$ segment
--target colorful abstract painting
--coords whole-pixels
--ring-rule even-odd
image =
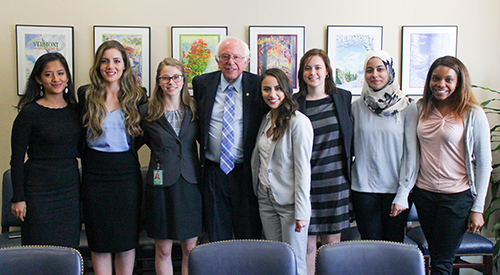
[[[121,43],[125,48],[127,52],[132,69],[137,78],[138,85],[143,85],[143,77],[144,77],[142,73],[143,69],[143,51],[142,47],[143,43],[143,36],[139,34],[125,34],[127,35],[119,34],[102,34],[102,42],[110,40],[115,40]]]
[[[270,68],[278,68],[284,71],[290,79],[293,88],[297,87],[296,79],[297,65],[297,35],[267,34],[257,35],[258,69],[258,74],[261,75],[266,70]]]
[[[181,34],[179,37],[179,52],[180,60],[185,66],[185,70],[188,77],[188,83],[191,83],[194,77],[202,74],[218,70],[218,65],[215,59],[216,51],[216,47],[221,40],[221,35],[216,34],[212,35],[208,34],[207,35],[189,34]]]

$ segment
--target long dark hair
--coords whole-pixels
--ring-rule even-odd
[[[259,92],[262,93],[262,84],[263,80],[267,77],[273,77],[277,80],[279,85],[284,93],[285,97],[282,102],[278,109],[278,115],[275,121],[275,127],[272,139],[275,141],[281,138],[289,127],[289,122],[291,117],[298,108],[298,104],[293,98],[293,89],[290,83],[290,80],[286,74],[282,70],[275,68],[271,68],[262,73],[259,84]],[[261,104],[266,105],[261,95],[260,100]]]
[[[43,97],[43,94],[41,94],[41,89],[44,89],[42,85],[37,82],[37,78],[40,79],[44,69],[49,62],[56,61],[60,61],[65,71],[68,80],[67,85],[68,92],[63,93],[63,97],[66,102],[74,104],[76,103],[74,88],[70,70],[67,62],[63,55],[57,52],[47,53],[40,56],[36,61],[33,69],[28,79],[24,94],[21,98],[16,108],[20,111],[24,106],[37,100]]]
[[[325,51],[315,48],[311,49],[304,54],[300,61],[299,72],[298,70],[299,90],[298,95],[301,97],[305,97],[308,93],[307,84],[304,80],[304,72],[306,64],[312,56],[320,56],[323,60],[325,64],[325,67],[328,73],[327,77],[325,79],[325,94],[330,95],[337,93],[337,88],[334,81],[333,76],[333,70],[328,56]]]
[[[421,98],[423,108],[422,117],[424,119],[429,116],[437,102],[437,101],[434,97],[430,87],[430,83],[434,70],[439,66],[449,67],[455,71],[457,75],[457,84],[454,92],[446,100],[448,101],[451,108],[451,113],[454,117],[462,119],[472,105],[479,105],[472,92],[469,73],[465,65],[458,59],[452,56],[445,56],[435,60],[429,69],[425,83],[423,95],[422,100]]]

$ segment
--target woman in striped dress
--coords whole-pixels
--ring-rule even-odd
[[[307,255],[308,274],[314,274],[315,268],[314,260],[317,247],[317,239],[319,234],[322,245],[326,244],[340,242],[342,230],[349,227],[349,189],[351,158],[351,144],[353,128],[350,118],[351,92],[337,88],[333,80],[332,68],[328,57],[324,51],[319,49],[311,49],[301,58],[299,73],[299,84],[300,88],[297,98],[299,105],[299,110],[308,116],[312,123],[314,131],[314,140],[311,164],[312,173],[311,192],[312,215],[310,220]]]

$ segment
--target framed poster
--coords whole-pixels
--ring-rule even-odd
[[[403,26],[402,29],[401,87],[404,92],[411,95],[422,95],[427,73],[432,63],[438,58],[447,55],[456,56],[457,50],[458,26]]]
[[[250,72],[260,75],[266,70],[270,68],[278,68],[283,70],[290,79],[294,92],[298,92],[298,83],[297,76],[300,59],[304,53],[305,35],[305,26],[249,26],[250,62]]]
[[[41,55],[51,52],[59,52],[64,56],[68,64],[72,76],[74,77],[74,65],[73,61],[74,55],[74,48],[73,44],[74,38],[74,31],[72,26],[43,26],[21,25],[16,25],[16,37],[17,59],[17,94],[23,96],[27,82],[36,61]]]
[[[145,87],[148,91],[148,97],[150,94],[150,52],[151,48],[150,43],[150,27],[130,27],[108,26],[94,26],[94,51],[97,51],[98,47],[104,42],[110,40],[115,40],[121,43],[126,49],[132,69],[136,76],[139,85]]]
[[[364,79],[364,62],[367,54],[375,50],[382,50],[383,26],[345,26],[331,25],[327,27],[327,53],[330,59],[337,87],[349,90],[354,95],[360,95]]]
[[[187,26],[172,26],[171,30],[172,52],[172,57],[180,61],[185,67],[186,74],[188,78],[188,82],[190,89],[192,80],[195,76],[218,70],[218,65],[215,59],[217,53],[216,51],[216,47],[227,35],[228,31],[228,27],[211,27],[195,26],[191,27]]]

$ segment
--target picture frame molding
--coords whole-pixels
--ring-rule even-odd
[[[23,76],[29,76],[32,70],[27,68],[27,62],[26,57],[27,47],[25,39],[27,34],[40,35],[65,35],[65,42],[64,51],[59,51],[65,58],[69,66],[70,72],[73,77],[73,86],[75,82],[74,75],[74,26],[46,25],[39,25],[15,24],[16,46],[16,59],[17,81],[17,95],[24,95],[25,90],[28,78]],[[32,61],[34,66],[36,61],[43,53],[35,55],[37,56]],[[28,69],[30,73],[27,73]]]
[[[98,48],[104,41],[102,41],[102,35],[111,33],[117,35],[129,35],[138,34],[143,35],[142,45],[141,47],[143,56],[141,66],[141,81],[140,85],[146,89],[149,98],[151,91],[151,27],[147,26],[121,26],[99,25],[93,25],[93,36],[94,54]]]
[[[420,96],[423,94],[423,88],[424,88],[426,75],[431,64],[438,58],[445,55],[457,56],[458,40],[458,25],[407,25],[401,27],[401,70],[400,74],[402,79],[400,83],[402,91],[409,95]],[[410,86],[410,78],[412,73],[411,62],[411,55],[413,47],[411,41],[411,34],[450,34],[449,46],[447,50],[443,49],[444,53],[435,53],[434,57],[430,57],[432,60],[427,61],[428,67],[424,70],[420,69],[421,73],[420,82],[424,82],[421,86],[416,87],[414,86]]]
[[[305,52],[305,26],[276,26],[254,25],[249,25],[249,37],[250,57],[249,68],[250,72],[255,74],[259,74],[258,55],[258,39],[259,35],[297,35],[297,41],[295,57],[295,69],[293,73],[295,75],[294,77],[295,85],[291,85],[295,94],[299,89],[298,80],[298,72],[300,64],[300,60]]]
[[[219,43],[227,37],[228,33],[228,26],[171,26],[171,56],[179,61],[185,65],[185,64],[181,57],[182,48],[181,43],[182,43],[181,38],[182,35],[200,35],[198,36],[207,35],[220,35]],[[211,57],[215,61],[216,54],[215,50]],[[189,81],[189,89],[192,89],[192,85]],[[211,72],[206,70],[204,73]]]
[[[327,54],[330,60],[333,72],[334,81],[337,87],[349,90],[353,95],[357,96],[361,94],[362,87],[364,80],[364,62],[366,55],[371,51],[366,51],[365,56],[358,57],[355,63],[352,59],[349,67],[358,67],[360,73],[359,77],[360,81],[357,86],[351,87],[338,84],[336,80],[337,76],[337,68],[339,68],[337,57],[338,52],[336,39],[337,35],[369,35],[374,37],[373,50],[383,50],[383,26],[373,25],[327,25]],[[355,56],[356,52],[350,52]]]

